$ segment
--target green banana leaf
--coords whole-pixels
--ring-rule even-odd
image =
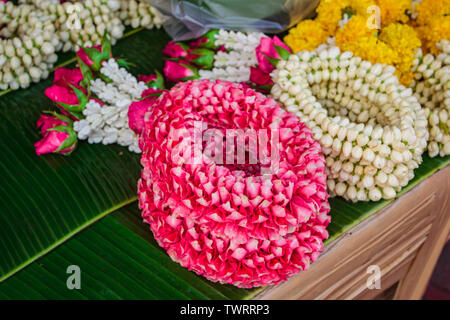
[[[3,179],[0,188],[0,298],[9,299],[107,299],[111,298],[130,299],[142,298],[155,299],[169,298],[174,299],[248,299],[261,289],[246,290],[212,283],[186,270],[171,260],[155,242],[147,225],[142,224],[136,202],[136,182],[140,172],[139,156],[128,152],[126,148],[115,146],[92,145],[82,142],[74,153],[68,157],[57,155],[35,156],[33,143],[40,139],[35,124],[40,112],[47,109],[51,104],[42,91],[52,83],[49,79],[27,89],[0,94],[0,175]],[[130,69],[135,74],[152,73],[154,69],[162,69],[163,62],[160,52],[169,38],[162,30],[143,30],[135,33],[120,41],[113,49],[114,55],[121,55],[136,66]],[[335,197],[331,202],[330,242],[366,217],[387,205],[390,201],[384,201],[353,204]],[[432,159],[425,155],[423,163],[416,171],[416,176],[402,192],[406,192],[434,172],[450,163],[450,157]],[[80,266],[82,274],[82,289],[70,290],[66,287],[67,267],[72,264]],[[65,54],[60,59],[60,63],[72,62],[70,55]]]
[[[48,79],[26,89],[9,92],[0,96],[0,147],[2,151],[0,163],[0,175],[3,180],[0,187],[0,204],[2,208],[0,218],[0,281],[11,275],[105,215],[136,200],[136,182],[140,172],[139,156],[131,153],[124,148],[114,145],[110,146],[81,144],[77,151],[67,157],[55,155],[36,156],[33,144],[41,138],[35,126],[41,112],[50,108],[52,102],[44,96],[44,89],[51,85],[52,79]],[[162,31],[142,31],[122,40],[114,49],[114,55],[123,56],[135,64],[131,72],[147,74],[162,68],[161,50],[170,38]]]

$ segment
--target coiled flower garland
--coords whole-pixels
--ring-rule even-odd
[[[5,90],[9,88],[13,90],[28,87],[31,82],[36,82],[47,77],[57,59],[56,52],[60,51],[77,50],[81,46],[91,46],[99,44],[105,33],[109,35],[113,44],[122,36],[126,25],[130,24],[134,27],[142,26],[150,28],[154,26],[161,27],[162,17],[158,11],[143,1],[113,0],[88,0],[74,3],[68,1],[61,3],[57,0],[32,0],[30,1],[22,1],[18,6],[10,2],[4,3],[0,1],[0,89]]]
[[[428,146],[428,152],[431,157],[450,155],[450,57],[450,42],[447,40],[442,40],[435,46],[442,52],[436,57],[431,54],[423,55],[421,49],[413,67],[414,79],[410,86],[413,89],[414,95],[422,105],[427,116],[429,125],[430,139]]]
[[[196,80],[178,84],[160,97],[157,104],[150,108],[145,118],[145,128],[140,139],[140,146],[143,152],[141,160],[143,168],[139,184],[139,200],[143,218],[148,223],[159,245],[163,247],[174,261],[212,281],[230,284],[246,288],[278,283],[301,270],[307,269],[310,263],[316,260],[323,247],[322,240],[328,237],[326,227],[330,221],[325,180],[325,162],[318,143],[313,140],[311,131],[292,114],[284,111],[273,100],[243,85],[225,81]],[[273,133],[280,130],[279,149],[279,171],[269,175],[261,175],[261,169],[269,163],[256,165],[218,164],[202,149],[197,162],[192,162],[192,148],[189,142],[196,141],[195,124],[196,120],[226,135],[226,129],[266,129]]]
[[[397,78],[394,74],[395,68],[391,66],[373,64],[358,57],[353,57],[351,52],[341,53],[338,47],[326,48],[319,52],[304,51],[290,56],[288,60],[279,62],[273,78],[275,83],[270,93],[289,111],[296,112],[314,132],[314,137],[319,140],[327,157],[327,172],[329,193],[354,201],[378,200],[394,198],[397,192],[413,178],[415,169],[422,161],[421,156],[427,145],[428,134],[426,116],[417,100],[412,94],[412,90],[399,85]]]

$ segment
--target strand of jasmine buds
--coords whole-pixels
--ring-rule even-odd
[[[450,155],[450,41],[446,40],[441,40],[436,46],[443,52],[436,57],[431,54],[423,55],[421,50],[418,51],[417,58],[414,63],[412,70],[414,74],[414,79],[410,85],[413,90],[415,96],[422,105],[428,119],[428,128],[430,133],[430,137],[428,145],[428,152],[431,157]]]
[[[244,51],[249,52],[254,52],[254,50],[259,44],[261,37],[266,36],[262,33],[256,32],[251,32],[246,34],[241,32],[229,31],[222,29],[221,28],[216,36],[215,35],[216,40],[215,42],[216,46],[224,46],[228,50]]]
[[[105,31],[109,34],[112,46],[118,39],[122,37],[125,28],[122,22],[118,17],[119,13],[120,4],[119,0],[84,0],[86,1],[76,3],[66,2],[56,5],[48,6],[47,11],[53,14],[57,17],[56,23],[59,35],[64,44],[62,51],[77,50],[82,46],[92,46],[100,43]]]
[[[281,60],[273,74],[274,85],[271,92],[273,97],[282,103],[286,110],[296,113],[314,133],[316,139],[321,143],[323,152],[326,156],[327,168],[327,184],[331,195],[338,195],[353,201],[392,199],[414,176],[414,170],[422,161],[421,155],[426,147],[428,136],[426,116],[417,100],[412,94],[412,90],[401,86],[394,74],[395,67],[371,63],[358,57],[353,57],[351,52],[341,53],[337,46],[317,52],[304,51],[289,57],[288,61]],[[326,106],[331,106],[339,116],[332,117]]]
[[[138,80],[124,68],[120,67],[113,58],[103,62],[100,72],[107,77],[112,80],[112,84],[119,90],[124,93],[125,93],[133,99],[137,99],[141,97],[142,92],[147,88],[144,82]],[[95,92],[95,86],[91,89]]]
[[[16,7],[9,2],[5,4],[0,2],[0,25],[4,26],[0,31],[0,36],[7,37],[13,34],[17,34],[17,36],[11,39],[0,39],[0,89],[3,90],[10,88],[14,90],[20,87],[25,88],[29,86],[31,82],[37,82],[41,79],[46,78],[57,59],[55,52],[60,48],[61,44],[58,37],[56,36],[55,29],[49,17],[39,17],[38,13],[32,11],[33,6],[27,5]]]
[[[131,27],[136,28],[140,27],[151,28],[155,27],[160,28],[162,24],[163,18],[162,14],[155,8],[148,3],[142,0],[138,1],[134,0],[120,0],[120,11],[119,15],[121,20],[123,21],[125,25],[131,25]]]
[[[89,46],[100,44],[103,34],[107,32],[113,45],[122,35],[125,27],[120,19],[122,4],[123,0],[88,0],[81,2],[66,2],[62,3],[58,0],[21,0],[17,6],[10,1],[6,3],[0,2],[0,38],[5,38],[0,40],[0,90],[24,88],[28,87],[31,82],[36,82],[47,77],[57,58],[55,53],[61,50],[66,51],[73,49],[77,50],[80,45]],[[139,26],[152,27],[153,25],[160,27],[162,20],[161,15],[151,7],[139,4],[136,8],[136,14],[132,14],[132,7],[128,6],[126,20],[137,15],[139,19]],[[145,13],[142,8],[147,9],[148,15],[152,14],[151,23]]]
[[[231,66],[237,68],[242,67],[249,68],[257,64],[257,60],[254,50],[253,52],[241,51],[233,51],[235,50],[229,52],[219,51],[214,55],[214,67],[219,68]]]
[[[249,67],[242,66],[237,68],[236,67],[228,66],[229,67],[215,68],[208,70],[199,70],[200,78],[205,79],[212,79],[210,80],[220,79],[229,81],[234,82],[247,82],[250,77],[250,71]]]
[[[132,101],[138,99],[146,88],[145,83],[140,82],[123,68],[120,68],[114,58],[102,63],[101,73],[111,79],[111,83],[106,83],[100,79],[91,80],[91,91],[106,104],[102,106],[95,100],[90,100],[83,111],[85,118],[74,123],[74,129],[78,134],[78,138],[82,140],[88,140],[89,143],[101,143],[105,144],[117,143],[123,146],[127,146],[130,151],[138,153],[140,152],[137,135],[129,128],[128,121],[128,108]]]
[[[214,55],[214,67],[210,70],[200,70],[199,72],[200,78],[209,79],[221,79],[236,82],[245,82],[249,81],[250,75],[250,67],[257,65],[257,59],[255,54],[255,50],[264,34],[255,32],[246,34],[240,32],[228,31],[221,29],[215,36],[215,46],[224,46],[227,52],[219,51]]]

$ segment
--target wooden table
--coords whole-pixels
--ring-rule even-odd
[[[450,166],[440,170],[392,203],[374,214],[343,234],[335,240],[325,246],[324,252],[308,271],[302,272],[284,283],[264,290],[253,298],[257,299],[363,299],[386,298],[388,293],[392,291],[394,299],[421,299],[440,253],[448,238],[450,227]],[[368,284],[374,284],[374,277],[377,267],[381,273],[379,288],[368,289]]]

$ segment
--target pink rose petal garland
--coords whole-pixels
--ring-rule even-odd
[[[219,282],[247,288],[278,283],[302,270],[306,270],[322,251],[324,239],[328,237],[327,226],[330,220],[328,197],[326,189],[325,161],[318,142],[314,141],[310,130],[294,115],[281,109],[273,99],[268,98],[245,85],[219,80],[213,81],[204,79],[180,83],[162,95],[146,114],[144,128],[140,137],[142,172],[138,187],[140,208],[145,222],[149,223],[156,240],[165,249],[174,261],[214,282]],[[200,121],[200,134],[206,134],[206,128],[212,128],[218,137],[228,137],[229,130],[252,130],[279,134],[279,142],[274,144],[278,148],[277,171],[264,171],[274,165],[273,161],[262,161],[274,156],[274,149],[269,148],[264,157],[254,164],[219,164],[214,158],[223,150],[219,142],[223,139],[207,141],[200,140],[201,150],[192,161],[192,146],[188,141],[198,141],[196,130]],[[251,138],[248,138],[248,152],[250,157],[252,150]],[[257,149],[266,146],[266,141]]]

